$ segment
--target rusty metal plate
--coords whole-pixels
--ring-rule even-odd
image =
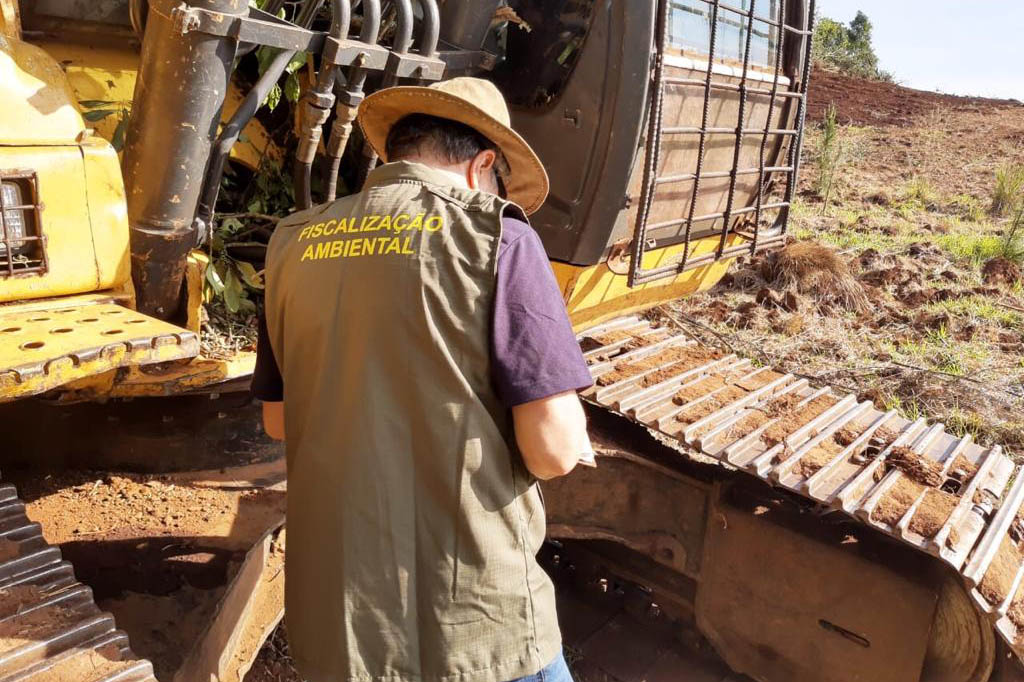
[[[134,656],[129,647],[127,635],[116,628],[113,617],[100,611],[94,603],[91,590],[76,581],[71,564],[62,560],[60,550],[47,544],[38,524],[30,522],[13,486],[0,484],[0,682],[33,682],[37,680],[74,680],[78,682],[156,682],[151,664]]]
[[[73,381],[125,366],[150,364],[195,357],[199,351],[199,340],[197,334],[113,303],[97,303],[69,306],[66,301],[56,300],[51,308],[0,312],[0,401],[41,393]]]
[[[857,679],[879,682],[915,682],[919,681],[937,601],[936,591],[913,578],[911,567],[902,572],[877,561],[859,557],[855,547],[821,542],[759,516],[723,507],[716,508],[716,520],[709,525],[708,564],[716,568],[705,575],[697,596],[696,608],[699,627],[734,670],[765,680],[840,682]]]

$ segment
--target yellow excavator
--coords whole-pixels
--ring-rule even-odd
[[[551,176],[552,196],[534,218],[596,382],[586,398],[600,466],[545,485],[551,541],[543,556],[563,595],[564,634],[582,669],[616,679],[755,679],[770,682],[978,682],[1022,680],[1024,649],[1024,475],[998,447],[984,448],[922,420],[910,421],[855,398],[699,344],[646,311],[717,284],[734,260],[783,245],[795,194],[809,78],[815,0],[416,0],[247,1],[239,0],[0,0],[0,425],[3,466],[183,471],[273,460],[281,453],[262,437],[255,407],[244,397],[255,357],[247,350],[211,353],[203,337],[204,288],[212,277],[207,254],[226,167],[256,168],[268,157],[292,166],[295,203],[300,208],[356,187],[376,160],[351,123],[365,93],[387,86],[472,74],[494,80],[513,107],[514,125],[539,153]],[[152,681],[154,673],[31,520],[12,485],[0,486],[0,681]],[[221,604],[178,668],[174,680],[240,680],[280,616],[280,520],[271,514],[250,536],[228,535],[249,549],[226,576]],[[280,148],[256,115],[268,94],[302,53],[309,72],[296,107],[294,154]],[[244,56],[258,49],[268,56],[255,78],[243,75]],[[258,242],[239,261],[261,268]],[[246,506],[232,509],[238,529]]]

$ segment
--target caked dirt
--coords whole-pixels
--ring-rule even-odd
[[[46,475],[35,472],[5,472],[5,477],[17,485],[30,519],[41,524],[47,541],[60,547],[65,558],[75,565],[77,578],[92,588],[99,608],[113,613],[119,627],[128,633],[134,653],[152,661],[159,680],[169,680],[207,624],[227,582],[250,547],[285,515],[284,462],[230,470],[165,476],[74,472]],[[2,601],[30,599],[31,595],[10,595]],[[0,632],[1,637],[19,634]]]
[[[638,385],[645,387],[652,386],[668,379],[687,369],[694,368],[720,358],[724,355],[707,347],[684,346],[682,347],[671,347],[634,360],[624,360],[615,364],[610,372],[601,375],[596,382],[600,387],[608,386],[639,376]]]

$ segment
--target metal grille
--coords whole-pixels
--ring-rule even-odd
[[[707,68],[704,79],[672,77],[665,75],[666,51],[677,37],[672,34],[672,11],[679,12],[680,0],[659,0],[657,54],[653,74],[643,177],[629,268],[630,287],[668,277],[723,259],[752,253],[782,243],[796,186],[805,115],[815,0],[800,12],[792,0],[778,10],[775,0],[742,0],[743,7],[736,7],[717,0],[687,0],[686,11],[706,16],[694,10],[694,5],[706,4],[708,21]],[[670,88],[701,89],[703,102],[700,126],[663,126],[665,92]],[[698,135],[697,165],[692,173],[658,176],[665,136]],[[646,270],[642,265],[645,252],[660,245],[647,237],[649,231],[673,227],[684,228],[684,251],[680,261]],[[649,217],[658,187],[673,184],[691,185],[689,209],[685,216],[649,225]],[[719,43],[721,27],[739,24],[738,35],[742,37],[742,66],[736,84],[715,71],[716,62],[721,62],[724,50]],[[695,211],[702,193],[702,180],[729,178],[725,210],[699,215]],[[709,139],[718,136],[733,136],[735,140],[731,169],[711,172],[705,168]],[[717,93],[739,93],[738,115],[735,127],[712,127],[712,105]],[[770,85],[751,77],[752,41],[755,36],[767,36],[767,48],[772,60]],[[693,238],[702,225],[722,221],[717,249],[697,257],[691,257]],[[749,95],[768,97],[768,111],[763,128],[745,125]],[[741,167],[741,152],[746,136],[760,136],[758,164],[754,167]],[[757,190],[751,201],[737,201],[737,178],[757,175]],[[784,166],[769,158],[769,141],[787,140]],[[791,70],[796,77],[787,79],[783,64],[787,54],[796,55]],[[781,198],[768,193],[780,174],[784,185]],[[762,234],[762,225],[769,213],[777,216],[770,230]],[[782,128],[772,126],[779,108],[784,112]],[[745,238],[742,244],[727,246],[730,234]],[[758,4],[771,3],[767,16],[759,13]],[[732,227],[742,222],[743,229]]]
[[[36,173],[29,171],[0,172],[0,277],[9,278],[17,275],[46,272],[48,267],[45,244],[46,240],[40,229],[40,216],[42,205],[38,200],[39,196]]]

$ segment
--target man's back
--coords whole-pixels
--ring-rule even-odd
[[[539,494],[521,461],[509,451],[508,414],[491,383],[490,328],[503,201],[490,194],[446,187],[443,179],[420,164],[396,163],[377,168],[363,193],[296,216],[278,227],[268,257],[268,327],[285,386],[289,489],[288,613],[290,634],[298,661],[318,679],[459,677],[498,682],[534,672],[556,655],[560,647],[551,584],[533,559],[545,532]]]

